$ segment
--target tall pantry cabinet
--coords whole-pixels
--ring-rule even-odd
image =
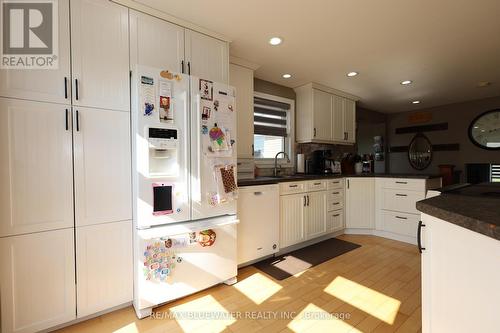
[[[49,328],[130,301],[132,297],[132,239],[131,208],[128,43],[128,9],[108,1],[100,0],[58,1],[59,29],[59,70],[0,70],[0,213],[0,300],[2,332],[32,332]]]

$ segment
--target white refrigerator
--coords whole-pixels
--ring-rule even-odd
[[[139,319],[151,315],[153,307],[196,292],[222,282],[234,283],[237,273],[236,226],[238,222],[236,214],[237,187],[236,182],[236,138],[235,89],[227,85],[167,70],[137,66],[132,75],[132,159],[134,239],[134,308]]]

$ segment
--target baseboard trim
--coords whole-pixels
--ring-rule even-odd
[[[407,243],[415,245],[417,244],[416,237],[413,237],[402,235],[380,230],[366,229],[356,229],[348,228],[344,230],[345,235],[346,234],[359,235],[372,235],[390,239]]]
[[[45,330],[39,331],[39,333],[43,333],[50,332],[70,326],[91,319],[122,309],[126,308],[132,305],[132,301],[126,303],[107,309],[87,316],[80,318],[61,324],[58,325]]]

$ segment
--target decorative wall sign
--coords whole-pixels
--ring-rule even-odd
[[[401,134],[414,133],[425,132],[434,131],[447,130],[448,128],[448,123],[436,123],[438,124],[423,125],[406,127],[396,128],[395,131],[396,134]]]
[[[432,113],[427,111],[419,111],[421,112],[417,112],[411,113],[408,117],[408,121],[410,124],[425,123],[430,122],[432,119]]]

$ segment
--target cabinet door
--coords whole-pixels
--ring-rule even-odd
[[[370,229],[374,228],[374,218],[375,212],[374,208],[375,200],[375,189],[374,178],[348,178],[346,185],[346,198],[345,202],[346,220],[346,228],[365,228]]]
[[[0,96],[24,99],[69,104],[70,102],[70,44],[69,21],[69,1],[59,1],[54,3],[58,5],[58,40],[54,41],[54,45],[58,47],[58,69],[22,69],[18,70],[12,69],[0,69]]]
[[[89,225],[109,222],[131,220],[131,176],[130,125],[129,112],[74,107],[74,161],[75,183],[75,214],[77,226]]]
[[[345,141],[345,130],[344,126],[345,126],[344,118],[345,98],[336,95],[332,95],[332,135],[333,141],[340,142]]]
[[[344,227],[344,214],[343,210],[336,210],[338,211],[334,211],[328,212],[327,223],[327,232],[332,232],[342,230]]]
[[[155,68],[167,69],[172,72],[182,72],[182,63],[184,60],[184,28],[154,17],[136,11],[130,10],[130,62],[132,71],[134,65],[138,64]]]
[[[73,227],[73,187],[71,117],[70,110],[63,105],[0,98],[0,173],[0,236],[20,234],[69,227]]]
[[[58,230],[11,237],[0,238],[0,261],[3,267],[0,271],[1,301],[0,305],[1,313],[2,332],[34,332],[46,329],[75,319],[76,308],[75,291],[74,238],[74,228]]]
[[[356,114],[355,101],[349,100],[350,99],[345,99],[344,119],[345,125],[344,124],[346,135],[346,142],[351,143],[355,143],[356,141]]]
[[[78,285],[77,290],[77,314],[79,318],[129,302],[133,297],[133,263],[132,222],[127,220],[122,222],[110,223],[76,228],[76,268]]]
[[[327,191],[321,191],[319,192],[314,192],[306,193],[307,200],[305,224],[306,234],[306,239],[310,239],[318,237],[326,233],[327,219]]]
[[[330,94],[313,88],[313,113],[314,121],[313,136],[315,140],[332,141],[332,99]]]
[[[190,75],[220,83],[228,83],[229,59],[228,43],[187,29],[186,28],[185,41],[186,59],[188,62],[188,71]]]
[[[305,240],[304,215],[304,211],[306,203],[306,199],[305,194],[294,194],[292,195],[280,196],[280,249],[301,242]]]
[[[128,111],[130,107],[129,92],[129,39],[128,12],[127,8],[108,1],[96,0],[71,0],[71,33],[73,88],[73,105]]]
[[[239,158],[253,158],[254,120],[254,105],[253,101],[254,97],[253,70],[241,66],[230,64],[230,85],[236,88],[236,98],[237,134],[237,154]]]

